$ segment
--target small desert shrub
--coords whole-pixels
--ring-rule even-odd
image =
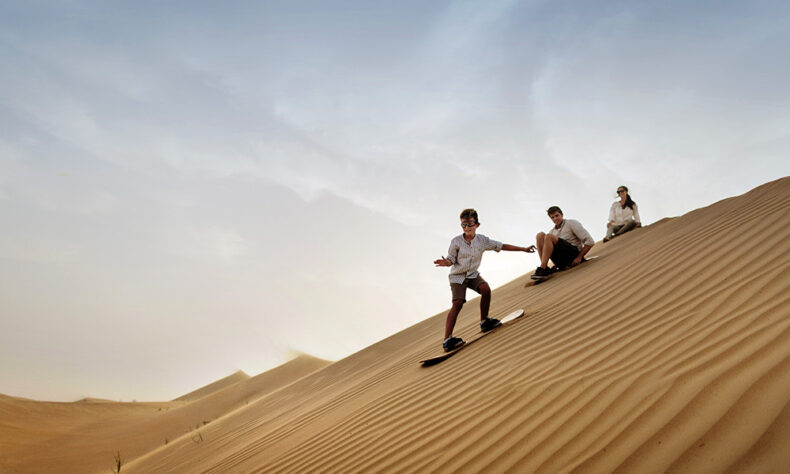
[[[114,468],[113,473],[120,473],[121,471],[122,466],[123,462],[120,451],[117,451],[115,455],[114,456],[115,464]]]

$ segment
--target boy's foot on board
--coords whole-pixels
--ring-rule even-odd
[[[465,344],[465,342],[461,338],[455,337],[448,337],[443,343],[443,348],[445,352],[449,352]]]
[[[550,271],[546,268],[541,267],[537,267],[537,268],[534,273],[530,278],[534,280],[541,280],[549,277],[550,275]]]
[[[480,323],[480,325],[481,331],[485,333],[501,325],[501,324],[500,320],[492,318],[488,318],[484,320]]]

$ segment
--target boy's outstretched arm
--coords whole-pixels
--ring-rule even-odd
[[[453,264],[450,260],[444,257],[441,258],[434,261],[435,266],[452,266]]]
[[[521,251],[530,253],[534,253],[536,249],[534,245],[532,245],[528,247],[521,247],[508,244],[503,244],[502,246],[502,250],[509,251]]]

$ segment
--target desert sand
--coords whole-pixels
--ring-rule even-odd
[[[330,362],[305,355],[300,355],[286,364],[254,377],[240,371],[169,402],[141,403],[125,403],[103,400],[87,399],[72,403],[41,402],[0,395],[0,472],[47,472],[72,473],[108,472],[113,469],[114,456],[119,453],[125,462],[176,440],[180,437],[199,439],[202,427],[223,416],[326,366]],[[128,469],[122,464],[122,473]]]
[[[784,178],[676,218],[668,218],[592,248],[595,259],[535,286],[526,274],[493,291],[492,316],[523,308],[527,315],[434,367],[422,368],[417,361],[439,354],[445,315],[444,311],[338,362],[280,375],[273,371],[251,378],[239,373],[171,402],[136,404],[90,401],[68,404],[37,402],[10,397],[0,397],[0,472],[109,472],[117,449],[126,458],[121,472],[547,472],[786,472],[790,463],[790,274],[790,178]],[[459,316],[456,334],[468,340],[478,333],[478,300],[469,301]]]

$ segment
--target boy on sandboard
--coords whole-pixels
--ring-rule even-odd
[[[502,324],[499,320],[488,317],[491,295],[491,288],[478,272],[482,259],[483,252],[490,250],[521,251],[531,253],[535,252],[535,246],[520,247],[499,242],[491,239],[484,235],[475,233],[480,225],[477,212],[473,209],[466,209],[460,214],[461,226],[464,232],[451,240],[447,256],[434,261],[436,266],[451,267],[449,278],[452,296],[452,305],[446,319],[443,348],[446,353],[461,346],[465,343],[461,338],[451,336],[458,314],[466,301],[465,296],[467,287],[481,294],[480,311],[481,320],[480,327],[482,332],[487,332]]]

